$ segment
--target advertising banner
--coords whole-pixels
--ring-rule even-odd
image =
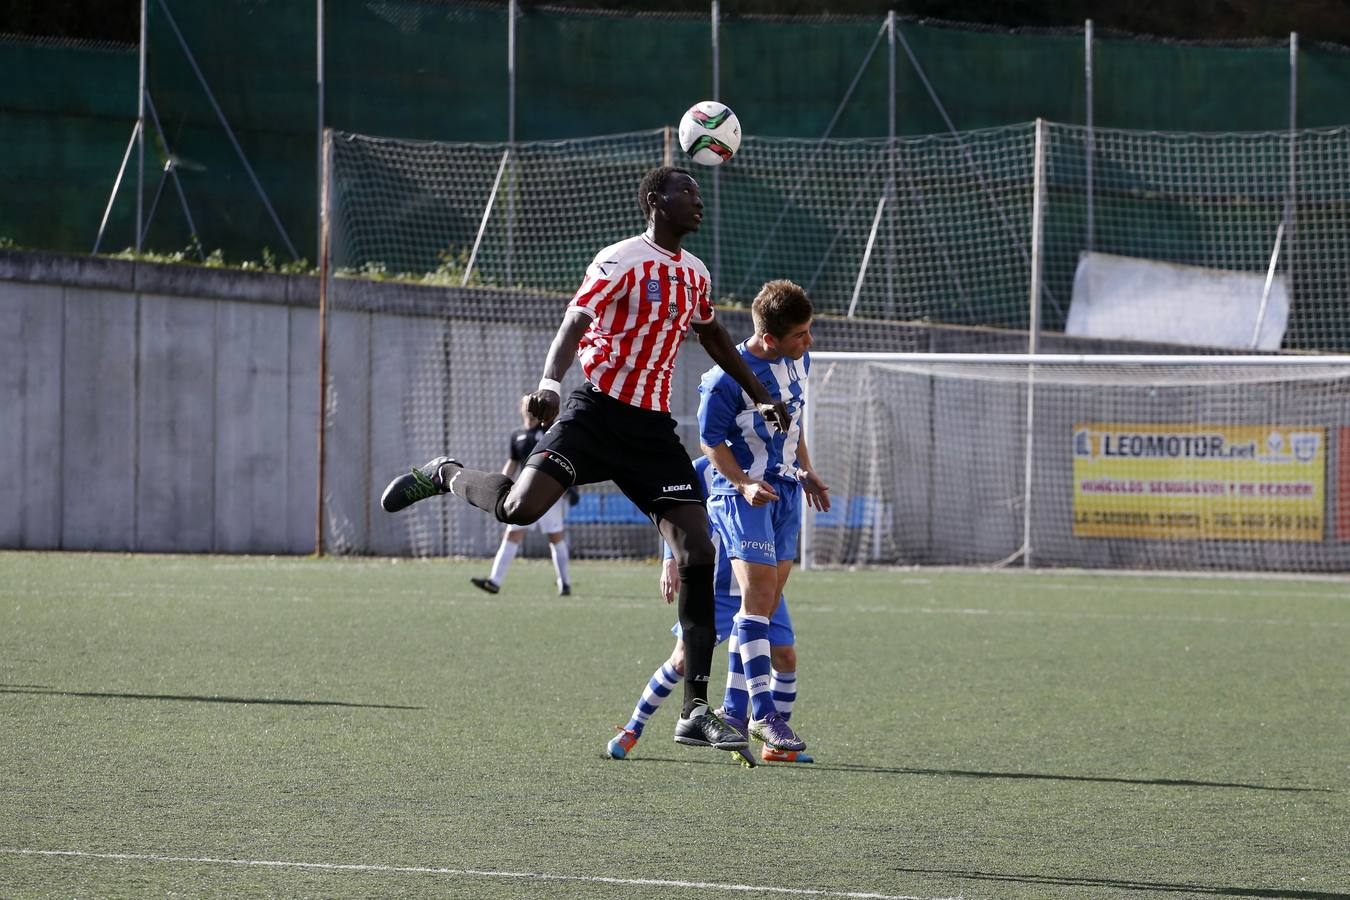
[[[1338,446],[1337,505],[1337,538],[1341,541],[1350,541],[1350,427],[1339,428]]]
[[[1073,534],[1078,537],[1322,541],[1324,536],[1326,428],[1261,425],[1173,425],[1117,423],[1084,423],[1073,426],[1074,473]]]

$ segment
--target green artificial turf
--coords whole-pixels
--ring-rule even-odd
[[[1345,581],[1229,579],[1022,572],[797,571],[787,589],[799,638],[800,698],[793,718],[818,763],[742,770],[729,754],[672,743],[677,697],[658,713],[628,761],[602,760],[600,751],[670,648],[673,611],[658,599],[656,564],[574,562],[574,597],[556,598],[547,562],[519,561],[500,596],[486,596],[467,583],[484,563],[0,553],[0,896],[756,897],[877,895],[940,898],[1346,897],[1350,889],[1350,597]]]

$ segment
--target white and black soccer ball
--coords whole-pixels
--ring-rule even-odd
[[[679,139],[682,149],[697,163],[708,166],[719,165],[731,159],[739,148],[741,141],[740,123],[734,112],[726,105],[717,101],[706,100],[695,104],[683,115],[679,127]]]

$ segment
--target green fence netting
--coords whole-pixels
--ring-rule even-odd
[[[672,125],[691,102],[711,95],[716,61],[721,96],[738,110],[747,134],[782,139],[878,139],[887,135],[892,76],[898,136],[937,135],[1026,123],[1038,117],[1075,125],[1087,122],[1083,29],[1017,31],[900,18],[893,40],[881,18],[722,17],[715,62],[710,17],[532,8],[515,19],[515,138],[534,141],[623,133]],[[150,0],[147,79],[161,128],[149,128],[144,185],[148,249],[219,248],[231,259],[259,259],[265,248],[277,257],[317,257],[319,86],[317,5],[230,0],[207,3]],[[507,63],[510,21],[506,4],[437,0],[324,3],[324,123],[340,130],[410,139],[491,142],[507,140],[512,95]],[[0,69],[10,77],[0,109],[2,175],[7,197],[23,198],[0,208],[0,236],[24,245],[84,253],[91,249],[136,113],[136,50],[61,46],[0,38]],[[1094,40],[1092,114],[1097,127],[1183,131],[1272,131],[1289,125],[1289,52],[1279,43],[1232,45],[1148,41],[1110,33]],[[1299,48],[1297,124],[1304,128],[1341,124],[1350,81],[1350,52],[1316,44]],[[822,279],[843,253],[838,234],[856,235],[867,203],[827,218],[798,209],[778,230],[794,240],[824,239]],[[134,243],[135,171],[131,171],[115,204],[102,247],[116,250]],[[754,265],[729,259],[724,283],[739,291],[781,252],[769,246]],[[948,226],[919,218],[905,226],[908,240],[937,240]],[[720,188],[741,207],[769,205],[733,181]],[[239,143],[236,150],[185,52],[184,42]],[[783,190],[803,162],[785,161],[774,190]],[[882,259],[891,279],[901,279],[903,259]],[[905,316],[908,303],[898,300],[881,314]],[[178,182],[163,175],[172,160]],[[914,192],[898,177],[895,190]]]

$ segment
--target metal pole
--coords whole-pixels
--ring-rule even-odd
[[[1286,227],[1286,220],[1290,211],[1286,203],[1285,214],[1278,226],[1264,284],[1260,303],[1254,324],[1252,336],[1249,343],[1249,349],[1257,349],[1261,332],[1267,312],[1269,299],[1280,254],[1281,244]]]
[[[147,75],[148,0],[142,0],[140,7],[140,42],[139,53],[137,138],[138,154],[136,208],[136,239],[135,248],[138,255],[142,252],[141,236],[143,217],[143,191],[145,156],[144,136],[145,132],[145,99],[148,88]]]
[[[1086,248],[1090,253],[1094,248],[1094,161],[1095,151],[1093,69],[1093,47],[1094,39],[1093,20],[1087,19],[1085,25],[1085,90],[1086,124],[1085,168],[1086,188]]]
[[[516,202],[516,187],[514,149],[516,137],[516,21],[518,14],[518,0],[511,0],[508,4],[508,80],[507,147],[503,162],[511,169],[508,181],[506,203],[506,237],[505,286],[513,285],[514,217]]]
[[[847,318],[853,318],[860,295],[865,276],[873,249],[881,218],[889,190],[889,185],[883,192],[879,200],[871,227],[853,292],[847,313]]]
[[[812,569],[815,538],[815,519],[809,503],[803,502],[799,504],[801,539],[800,548],[800,564],[803,569]],[[808,447],[814,446],[815,437],[814,426],[815,421],[812,382],[808,377],[803,392],[803,435],[807,442]]]
[[[1043,211],[1045,190],[1044,177],[1044,143],[1045,121],[1037,117],[1035,124],[1034,160],[1033,173],[1033,200],[1030,263],[1029,314],[1029,353],[1037,353],[1039,348],[1042,249]]]
[[[316,75],[317,97],[317,165],[319,200],[319,231],[322,232],[323,222],[322,206],[325,112],[325,13],[324,0],[316,0]],[[320,248],[315,258],[323,252]]]
[[[466,264],[461,285],[466,286],[469,282],[489,219],[494,206],[500,184],[510,157],[510,150],[509,146],[504,152],[486,204],[470,256]]]
[[[321,146],[319,205],[320,209],[319,248],[319,402],[317,424],[317,476],[315,556],[324,555],[324,533],[323,529],[324,511],[327,358],[326,351],[327,336],[326,329],[328,301],[330,255],[329,251],[330,195],[329,191],[332,149],[331,132],[326,130],[322,133]]]
[[[720,285],[722,272],[721,221],[721,172],[719,166],[712,171],[713,189],[712,229],[713,233],[713,265],[712,276],[714,285]],[[720,101],[720,0],[712,0],[710,14],[712,70],[712,99]]]
[[[1042,234],[1042,214],[1045,190],[1044,179],[1044,120],[1038,117],[1035,121],[1035,144],[1030,286],[1029,333],[1028,353],[1035,354],[1039,349]],[[1027,387],[1024,468],[1024,510],[1022,555],[1024,567],[1030,568],[1032,564],[1032,545],[1031,536],[1035,416],[1034,409],[1035,389],[1034,378],[1035,364],[1028,364]]]
[[[890,202],[891,215],[890,226],[887,230],[886,279],[886,296],[885,311],[887,318],[894,318],[896,309],[896,293],[895,289],[897,250],[895,191],[897,182],[896,159],[897,146],[896,89],[896,34],[894,9],[887,12],[888,48],[888,141],[887,148],[889,176],[887,198]]]
[[[97,234],[95,243],[91,254],[96,255],[99,251],[106,226],[123,178],[132,150],[136,143],[141,129],[141,123],[139,119],[133,127],[133,131],[125,151]]]
[[[1285,267],[1291,304],[1293,302],[1295,269],[1295,228],[1297,201],[1297,171],[1296,167],[1297,133],[1297,74],[1298,36],[1296,32],[1290,33],[1289,79],[1289,157],[1288,194],[1285,213],[1286,231]]]

